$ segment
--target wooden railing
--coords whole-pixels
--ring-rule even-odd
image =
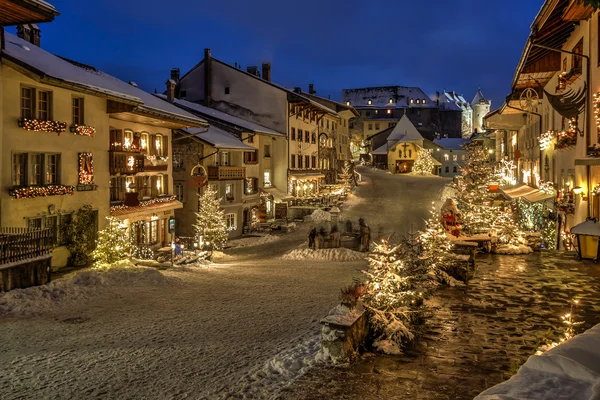
[[[215,166],[208,166],[208,180],[240,180],[245,179],[245,167]]]
[[[2,227],[0,230],[0,265],[31,259],[50,254],[55,240],[53,232],[49,229],[32,229],[22,228]]]
[[[118,153],[111,152],[109,155],[109,169],[111,175],[120,174],[134,174],[140,172],[144,172],[144,162],[145,158],[143,155]]]

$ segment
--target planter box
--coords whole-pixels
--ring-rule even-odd
[[[360,303],[354,310],[342,305],[339,305],[330,311],[329,315],[321,320],[321,356],[326,359],[330,360],[334,363],[344,363],[352,360],[359,354],[359,350],[364,347],[369,334],[369,325],[366,311]]]

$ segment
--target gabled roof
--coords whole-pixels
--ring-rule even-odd
[[[461,150],[463,149],[462,145],[469,142],[470,140],[471,139],[455,138],[443,138],[439,139],[434,139],[433,142],[438,145],[447,150]]]
[[[184,132],[194,136],[198,139],[205,142],[218,149],[233,150],[256,150],[255,148],[243,142],[236,136],[211,125],[208,130],[200,128],[190,128],[181,130]]]
[[[342,103],[350,102],[350,106],[361,109],[368,108],[436,108],[436,104],[419,87],[389,86],[383,87],[373,87],[350,89],[343,89],[341,99]],[[426,101],[424,105],[423,103],[416,104],[417,99]],[[410,99],[414,99],[414,103],[410,103]]]
[[[134,111],[157,116],[161,118],[175,120],[187,126],[207,126],[206,121],[142,90],[94,68],[66,60],[50,53],[14,35],[5,33],[5,49],[3,53],[3,57],[32,74],[40,81],[51,85],[65,87],[72,90],[90,93],[135,106]]]
[[[279,136],[286,136],[286,134],[263,126],[254,122],[246,120],[242,118],[228,114],[224,112],[208,107],[195,103],[180,99],[174,99],[174,104],[179,107],[194,114],[198,114],[202,117],[211,120],[217,120],[236,127],[245,132],[256,133],[260,134],[261,133]],[[167,96],[163,94],[156,94],[154,95],[166,101]]]
[[[346,110],[352,112],[356,116],[360,115],[355,108],[344,103],[339,102],[329,99],[324,98],[315,94],[312,94],[303,92],[302,95],[326,106],[330,105],[336,108],[336,111],[339,112]]]
[[[255,75],[249,73],[241,69],[235,67],[216,58],[211,56],[211,62],[216,62],[233,70],[237,72],[253,78],[265,84],[269,85],[278,89],[284,92],[288,95],[288,99],[310,103],[313,106],[319,109],[324,112],[336,117],[339,117],[335,111],[316,102],[291,90],[267,80],[262,79]],[[199,67],[204,64],[204,59],[199,62],[189,71],[180,78],[180,81],[187,77],[191,72],[195,70]]]
[[[396,126],[395,126],[387,140],[397,142],[405,142],[422,141],[425,139],[406,115],[404,115],[400,120]]]
[[[375,155],[387,155],[388,153],[387,143],[381,146],[377,149],[371,152],[373,153],[370,154]]]
[[[472,102],[471,103],[472,105],[479,104],[483,102],[488,102],[482,93],[480,88],[479,88]]]
[[[389,136],[395,127],[396,126],[392,126],[371,135],[367,136],[366,140],[369,140],[375,137],[376,136],[383,135],[387,134]]]

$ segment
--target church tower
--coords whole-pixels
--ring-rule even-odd
[[[491,110],[491,100],[487,100],[482,93],[480,89],[479,89],[473,100],[471,104],[473,111],[473,129],[475,133],[479,133],[485,131],[483,124],[483,120],[484,116],[488,114]]]

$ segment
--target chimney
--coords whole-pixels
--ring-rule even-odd
[[[210,107],[212,103],[212,61],[211,52],[210,48],[205,48],[204,53],[204,105]]]
[[[39,28],[36,24],[30,24],[31,30],[31,43],[36,46],[40,48],[41,38],[41,32]]]
[[[436,91],[436,102],[439,108],[440,100],[440,92],[438,91]]]
[[[308,93],[311,94],[316,94],[316,92],[314,88],[314,83],[310,83],[308,87]]]
[[[256,66],[248,66],[246,71],[252,75],[260,77],[260,72],[259,74],[258,67]]]
[[[301,88],[300,87],[296,87],[292,90],[296,93],[301,94],[302,92]]]
[[[176,82],[174,80],[170,79],[166,82],[166,89],[167,101],[171,103],[174,103]]]
[[[180,69],[178,68],[172,68],[171,71],[170,79],[176,82],[177,83],[179,82],[180,74]]]
[[[271,82],[271,64],[268,62],[264,63],[262,63],[262,75],[263,79],[269,82]]]
[[[31,43],[31,30],[28,24],[26,25],[18,25],[17,28],[17,36],[27,42]]]

